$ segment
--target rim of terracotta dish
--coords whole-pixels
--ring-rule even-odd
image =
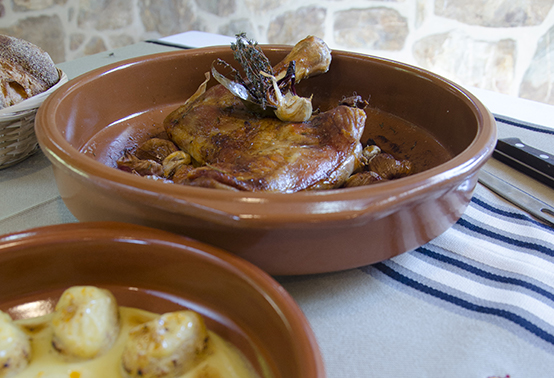
[[[209,260],[238,276],[245,281],[269,301],[279,314],[283,321],[295,336],[295,348],[304,362],[301,366],[303,370],[301,376],[317,378],[325,377],[324,363],[315,336],[307,319],[298,305],[289,293],[271,276],[253,264],[237,256],[216,247],[182,236],[165,231],[142,226],[118,222],[82,222],[59,225],[45,226],[23,231],[0,235],[0,253],[4,256],[12,253],[18,255],[25,249],[43,245],[78,242],[90,242],[91,240],[129,243],[136,241],[151,243],[168,248],[177,248],[190,253],[198,254],[199,258]]]
[[[316,191],[306,191],[294,193],[238,192],[168,184],[147,179],[111,168],[81,153],[68,143],[56,127],[47,127],[55,124],[55,112],[65,95],[80,88],[97,77],[118,70],[163,59],[171,59],[180,54],[200,55],[208,51],[228,51],[228,46],[166,52],[125,60],[90,71],[67,83],[48,98],[38,112],[37,137],[43,150],[65,169],[88,179],[100,186],[114,186],[123,191],[127,190],[146,197],[155,198],[159,206],[166,199],[173,212],[176,199],[207,213],[209,218],[224,217],[231,221],[246,220],[276,224],[280,223],[333,221],[358,217],[371,211],[378,211],[397,203],[416,200],[431,187],[439,186],[446,187],[449,183],[458,181],[481,168],[492,154],[496,137],[495,121],[488,109],[472,94],[453,82],[421,68],[387,59],[334,49],[332,53],[354,58],[368,59],[404,70],[425,78],[463,101],[472,111],[479,126],[476,134],[471,143],[460,153],[444,163],[414,175],[370,186]],[[322,202],[339,204],[336,211],[312,209]],[[262,45],[264,49],[287,52],[291,46],[273,45]],[[248,205],[239,212],[229,209],[229,203]],[[273,205],[273,210],[269,213],[262,209]],[[214,201],[221,205],[215,208]],[[281,212],[280,208],[287,209]]]

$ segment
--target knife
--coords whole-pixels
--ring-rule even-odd
[[[502,162],[531,177],[554,189],[554,153],[548,153],[527,145],[518,138],[505,138],[498,140],[495,149],[493,153],[493,157]]]
[[[478,181],[486,187],[527,212],[552,227],[554,227],[554,207],[550,206],[528,193],[516,187],[494,175],[483,169],[481,169],[478,176]]]

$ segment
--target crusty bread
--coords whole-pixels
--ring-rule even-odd
[[[11,106],[24,100],[47,90],[59,81],[59,74],[57,69],[49,54],[30,42],[13,37],[0,35],[0,109]]]

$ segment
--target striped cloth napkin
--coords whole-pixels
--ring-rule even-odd
[[[462,217],[452,228],[426,245],[386,261],[360,269],[374,277],[392,284],[399,290],[424,294],[428,301],[453,310],[464,309],[466,314],[495,324],[512,332],[522,338],[554,353],[554,229],[538,221],[502,200],[479,184],[470,204]]]

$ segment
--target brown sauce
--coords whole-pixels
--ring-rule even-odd
[[[369,106],[365,110],[367,115],[367,119],[362,139],[362,143],[367,144],[368,139],[374,141],[376,145],[380,147],[383,152],[389,153],[398,159],[410,160],[414,167],[414,173],[418,173],[437,166],[449,160],[452,156],[442,144],[426,130],[418,126],[399,117]]]
[[[437,166],[449,160],[453,155],[432,135],[425,129],[402,118],[370,106],[365,109],[367,116],[365,128],[361,141],[364,146],[369,142],[375,144],[380,147],[382,151],[393,155],[396,159],[409,160],[414,168],[413,173],[418,173]],[[117,161],[122,155],[124,150],[133,150],[148,139],[165,135],[161,125],[166,115],[179,105],[171,104],[156,109],[151,112],[145,112],[109,125],[94,136],[82,147],[81,152],[110,167],[117,167]]]

